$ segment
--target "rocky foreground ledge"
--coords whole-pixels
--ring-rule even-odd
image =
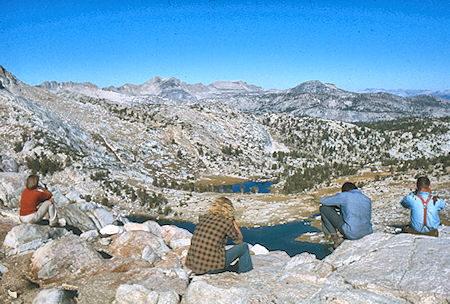
[[[193,304],[206,303],[448,303],[450,299],[450,259],[447,252],[450,247],[450,227],[442,227],[438,238],[405,234],[374,233],[356,241],[345,241],[330,255],[323,260],[317,260],[314,255],[305,253],[292,257],[281,251],[269,252],[258,250],[252,257],[255,269],[245,274],[225,273],[214,275],[194,276],[183,266],[192,234],[185,230],[171,225],[161,226],[151,220],[143,224],[129,223],[122,227],[110,225],[100,230],[89,230],[78,236],[62,228],[26,224],[13,227],[6,236],[1,249],[3,257],[0,267],[2,285],[8,289],[10,303],[79,303],[112,303],[116,304],[177,303]],[[33,286],[26,290],[14,290],[8,280],[14,276],[16,258],[27,259],[27,279]]]

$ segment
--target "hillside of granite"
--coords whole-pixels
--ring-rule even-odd
[[[151,220],[140,224],[128,222],[121,227],[107,210],[96,208],[91,211],[103,228],[86,230],[80,234],[66,229],[31,224],[11,225],[4,238],[0,256],[0,298],[1,302],[22,303],[111,303],[117,304],[176,303],[403,303],[447,303],[450,295],[448,256],[444,254],[450,245],[450,229],[441,226],[439,238],[424,236],[376,232],[356,241],[344,241],[330,256],[318,261],[313,254],[305,253],[290,257],[283,251],[270,252],[259,245],[250,246],[254,270],[244,274],[227,273],[199,276],[193,275],[184,263],[192,235],[186,230],[170,225],[161,226]],[[428,275],[422,276],[425,268]]]
[[[397,225],[407,224],[408,214],[397,202],[413,189],[416,176],[427,175],[431,178],[434,192],[448,202],[450,195],[449,162],[450,138],[447,100],[426,96],[407,99],[387,94],[359,94],[343,91],[330,84],[309,82],[287,91],[266,91],[243,82],[217,82],[207,86],[185,84],[176,79],[155,78],[145,84],[101,89],[89,83],[46,83],[37,87],[27,85],[0,66],[0,244],[0,302],[25,303],[89,303],[359,303],[447,303],[450,299],[447,255],[442,255],[449,247],[449,207],[441,211],[440,238],[395,234]],[[228,273],[212,276],[192,276],[183,265],[191,235],[183,229],[150,221],[140,224],[129,222],[128,216],[138,214],[153,218],[163,218],[195,222],[213,200],[222,195],[216,187],[248,180],[269,180],[273,182],[271,193],[227,193],[237,209],[237,221],[240,226],[271,225],[309,219],[317,226],[318,199],[338,192],[343,182],[351,180],[372,199],[374,234],[357,241],[346,241],[328,257],[320,261],[307,252],[290,258],[285,252],[269,252],[253,246],[255,270],[243,275]],[[52,228],[40,225],[20,225],[18,218],[19,199],[27,175],[35,171],[54,195],[59,214],[67,220],[67,228]],[[303,241],[324,241],[320,232]],[[425,280],[419,280],[423,267],[429,270]],[[424,117],[409,117],[415,111]]]
[[[331,185],[331,180],[343,176],[362,174],[364,170],[393,172],[414,170],[424,172],[435,171],[437,176],[448,176],[447,170],[450,147],[449,118],[409,118],[369,123],[354,123],[309,117],[301,117],[288,113],[249,114],[232,105],[219,102],[192,103],[186,104],[132,101],[122,96],[125,91],[131,99],[143,92],[150,96],[164,80],[155,78],[146,88],[117,90],[115,97],[101,96],[93,97],[88,93],[99,89],[89,84],[71,84],[49,83],[40,87],[29,86],[1,67],[0,80],[3,86],[0,90],[0,147],[2,162],[14,162],[18,172],[38,172],[53,191],[65,193],[76,191],[86,200],[102,204],[124,213],[143,213],[155,216],[162,215],[180,219],[193,218],[188,206],[197,201],[207,202],[211,191],[215,192],[221,183],[236,183],[248,180],[271,180],[274,184],[274,193],[283,196],[270,198],[269,202],[293,201],[294,206],[306,206],[305,202],[288,195]],[[233,83],[219,82],[208,88],[218,96],[238,91],[256,95],[262,89],[240,82]],[[351,94],[328,84],[322,85],[311,82],[292,89],[294,94]],[[1,191],[2,202],[17,201],[8,191]],[[241,196],[240,200],[252,204],[253,196]],[[253,219],[245,224],[255,224],[259,220]],[[172,80],[175,88],[179,82]],[[287,214],[281,221],[288,220]]]

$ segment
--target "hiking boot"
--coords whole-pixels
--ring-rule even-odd
[[[336,249],[344,240],[343,238],[336,235],[331,235],[331,238],[333,242],[333,248]]]

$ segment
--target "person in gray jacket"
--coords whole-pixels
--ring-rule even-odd
[[[361,238],[373,232],[371,221],[371,199],[365,195],[353,183],[347,182],[342,186],[342,192],[332,196],[320,199],[320,212],[322,220],[322,227],[325,235],[331,237],[335,248],[344,240],[338,236],[338,231],[342,234],[345,239],[354,240]]]

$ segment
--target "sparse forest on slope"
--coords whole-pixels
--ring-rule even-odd
[[[238,82],[232,86],[255,91],[230,96],[229,104],[223,104],[218,96],[214,102],[185,104],[133,102],[133,95],[124,102],[89,96],[73,89],[78,86],[71,83],[70,88],[53,84],[39,88],[28,86],[3,69],[0,78],[0,126],[1,134],[0,149],[19,164],[20,170],[38,172],[54,183],[66,188],[76,184],[81,194],[87,199],[111,206],[119,204],[124,208],[140,207],[161,214],[170,212],[166,205],[168,193],[215,191],[213,185],[197,182],[207,175],[240,177],[246,179],[260,178],[272,180],[276,189],[286,193],[294,193],[326,184],[334,177],[349,175],[368,168],[375,170],[381,166],[389,167],[393,170],[406,170],[410,168],[438,168],[445,176],[448,165],[450,147],[449,118],[408,118],[372,123],[351,123],[278,113],[249,114],[232,105],[245,98],[250,104],[259,104],[263,110],[267,96],[259,94],[259,90]],[[320,83],[311,83],[292,92],[273,95],[275,99],[294,106],[296,97],[308,98],[309,103],[323,104],[328,92],[354,96],[329,84],[321,92]],[[336,108],[350,106],[330,97],[326,103]],[[316,97],[300,90],[310,89],[315,86]],[[216,92],[225,88],[225,84],[217,84]],[[89,85],[82,85],[84,92],[93,88]],[[364,117],[356,106],[353,113]],[[430,106],[440,105],[431,99]],[[381,108],[383,100],[377,99]]]
[[[444,171],[448,163],[450,143],[449,133],[450,119],[412,118],[357,125],[347,123],[304,117],[299,118],[289,115],[283,115],[267,114],[261,118],[263,124],[267,125],[275,138],[283,139],[283,143],[290,149],[290,153],[277,155],[277,159],[281,160],[279,178],[287,180],[283,190],[288,193],[310,188],[333,177],[353,174],[366,167],[389,166],[394,170],[405,170],[409,168],[426,169],[431,165],[441,164]]]

